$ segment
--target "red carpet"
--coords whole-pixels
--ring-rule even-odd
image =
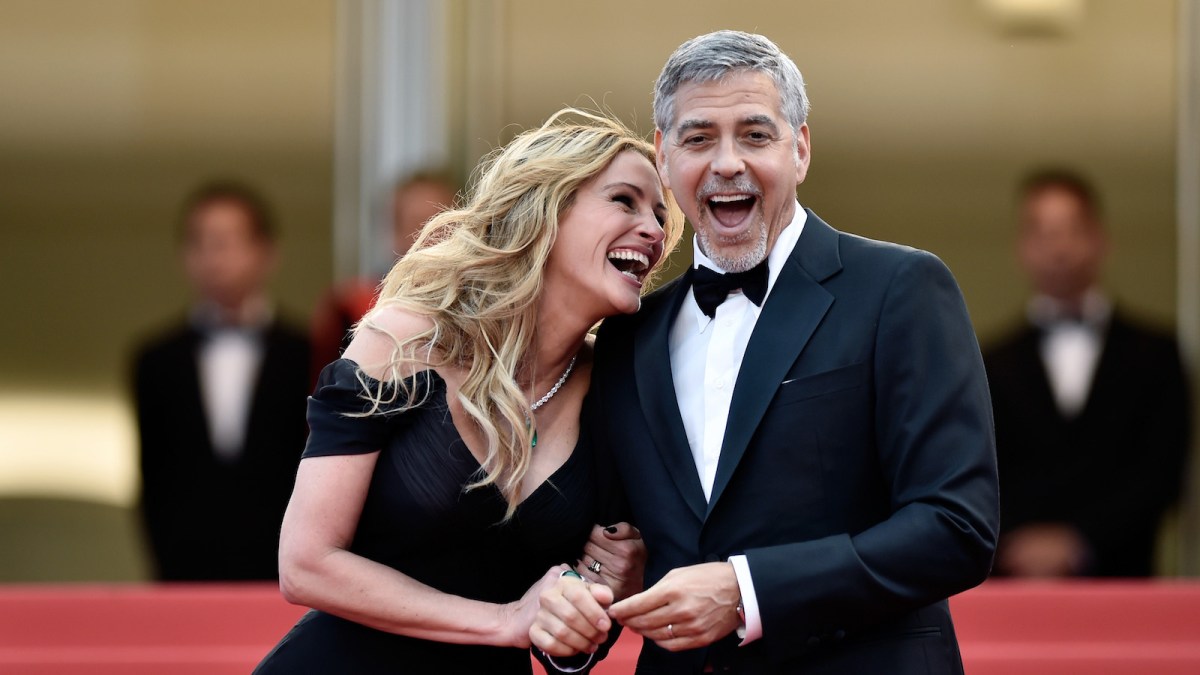
[[[246,674],[305,610],[284,603],[274,585],[0,586],[0,673],[31,675],[211,675]],[[1065,673],[1185,675],[1200,673],[1200,582],[1090,582],[1044,583],[993,581],[951,600],[968,675],[1061,675]],[[640,639],[627,631],[609,657],[594,672],[604,675],[632,673]]]

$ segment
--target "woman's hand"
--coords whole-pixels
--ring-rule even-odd
[[[497,643],[527,649],[531,646],[530,637],[530,630],[538,614],[540,598],[545,594],[552,593],[559,583],[562,573],[570,568],[562,563],[550,569],[526,591],[520,600],[501,606],[500,617],[500,628],[501,638]]]
[[[583,549],[583,555],[574,569],[588,581],[608,585],[613,591],[615,600],[619,601],[643,590],[646,549],[638,529],[628,523],[623,522],[607,527],[596,525]]]
[[[555,584],[541,592],[539,599],[540,608],[529,630],[529,637],[533,644],[551,657],[564,657],[582,653],[594,653],[607,639],[612,623],[605,610],[613,603],[612,589],[602,584],[593,584],[569,574],[565,576],[560,572]],[[555,569],[567,570],[565,565]]]

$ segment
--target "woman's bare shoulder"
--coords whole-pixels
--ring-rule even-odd
[[[403,364],[398,373],[394,373],[392,368],[400,347],[414,338],[430,333],[435,327],[434,321],[428,317],[393,305],[375,308],[364,317],[343,357],[356,363],[367,376],[384,381],[392,380],[395,376],[406,377],[429,366],[425,353],[424,342],[410,343],[405,348],[402,360]]]

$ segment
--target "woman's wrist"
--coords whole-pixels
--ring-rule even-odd
[[[493,622],[488,632],[490,636],[488,643],[500,646],[522,648],[529,647],[528,634],[520,635],[513,627],[518,623],[515,619],[518,613],[517,603],[494,604]]]

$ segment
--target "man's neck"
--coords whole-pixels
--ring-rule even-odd
[[[1107,321],[1112,311],[1111,302],[1099,288],[1091,287],[1081,294],[1069,297],[1052,296],[1044,294],[1037,294],[1030,299],[1027,308],[1027,314],[1031,322],[1038,325],[1046,325],[1065,318],[1072,319],[1095,325],[1101,325]]]
[[[192,311],[193,320],[198,324],[208,326],[231,326],[245,328],[261,328],[273,320],[273,311],[265,295],[260,293],[251,295],[231,304],[201,300],[194,307]]]

